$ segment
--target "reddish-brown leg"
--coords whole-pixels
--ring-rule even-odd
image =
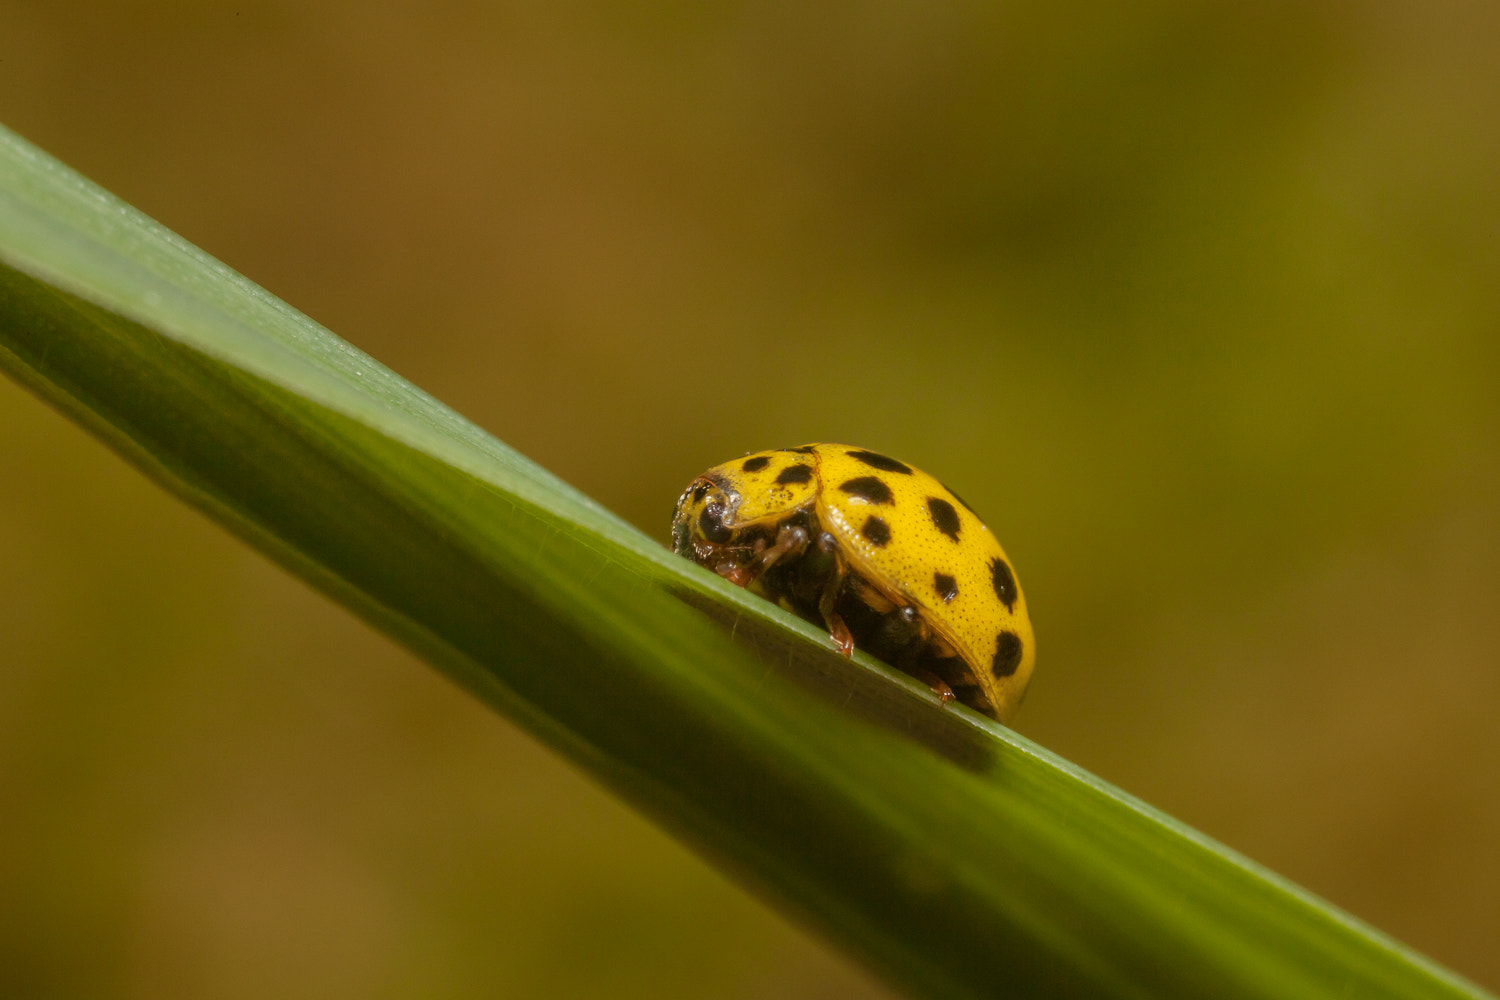
[[[918,668],[912,671],[913,676],[927,684],[940,698],[941,702],[945,705],[957,697],[949,685],[937,675],[927,670]]]
[[[834,567],[820,596],[818,610],[839,652],[846,657],[851,657],[855,645],[852,634],[835,610],[835,605],[842,588],[846,571],[843,560],[838,552],[836,540],[826,532],[821,534],[818,542],[819,548],[833,559]]]
[[[854,638],[840,617],[830,609],[823,613],[826,624],[839,652],[846,657],[851,657],[854,649]]]

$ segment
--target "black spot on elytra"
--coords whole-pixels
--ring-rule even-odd
[[[810,445],[806,445],[782,450],[790,452],[805,454],[814,454],[816,451],[816,446]]]
[[[748,473],[760,471],[766,467],[770,461],[769,457],[762,455],[747,459],[743,462],[741,467],[743,471]]]
[[[1008,631],[1001,631],[998,636],[996,650],[992,664],[992,672],[998,679],[1012,676],[1020,664],[1024,650],[1021,639],[1015,633]]]
[[[872,476],[853,478],[840,485],[839,489],[852,498],[861,499],[870,504],[889,505],[893,503],[893,496],[888,486],[879,478]]]
[[[890,528],[884,520],[877,516],[871,515],[865,522],[861,529],[861,533],[871,544],[882,549],[889,543],[891,536]]]
[[[943,603],[951,603],[958,594],[958,588],[955,577],[939,572],[934,574],[934,584],[937,592]]]
[[[775,484],[784,486],[792,484],[801,484],[806,483],[812,478],[813,470],[810,465],[791,465],[785,469],[776,477]]]
[[[723,521],[724,510],[718,503],[710,503],[700,514],[698,521],[700,532],[707,541],[717,544],[727,543],[733,536],[733,532]]]
[[[900,462],[880,454],[863,450],[855,450],[845,453],[850,457],[878,470],[906,475],[911,475],[913,470],[908,466]]]
[[[999,599],[1009,610],[1013,610],[1013,606],[1018,597],[1018,589],[1011,568],[1005,560],[997,557],[992,562],[993,585],[996,594]]]
[[[959,534],[961,523],[956,510],[953,505],[938,497],[929,497],[926,502],[933,522],[937,529],[956,543],[959,539]]]

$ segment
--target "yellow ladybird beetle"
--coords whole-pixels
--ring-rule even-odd
[[[825,628],[845,656],[857,647],[929,683],[946,700],[952,697],[1002,722],[1009,719],[1021,702],[1034,666],[1034,640],[1023,594],[1001,545],[970,507],[933,477],[895,459],[851,446],[821,443],[755,453],[707,470],[689,485],[677,503],[672,524],[673,551]]]

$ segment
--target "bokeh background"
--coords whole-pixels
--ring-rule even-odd
[[[660,539],[679,488],[702,468],[749,450],[826,439],[876,448],[936,472],[988,516],[1017,565],[1036,619],[1041,659],[1019,730],[1489,987],[1500,988],[1500,475],[1500,6],[1478,2],[844,3],[80,2],[0,0],[0,120],[364,349]],[[880,997],[885,988],[762,905],[394,645],[189,510],[8,381],[0,385],[0,995],[22,997]]]

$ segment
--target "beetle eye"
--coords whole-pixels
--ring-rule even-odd
[[[725,512],[722,504],[716,500],[712,500],[705,507],[699,516],[698,523],[699,531],[704,539],[715,544],[723,544],[729,542],[733,536],[733,532],[724,522]]]

